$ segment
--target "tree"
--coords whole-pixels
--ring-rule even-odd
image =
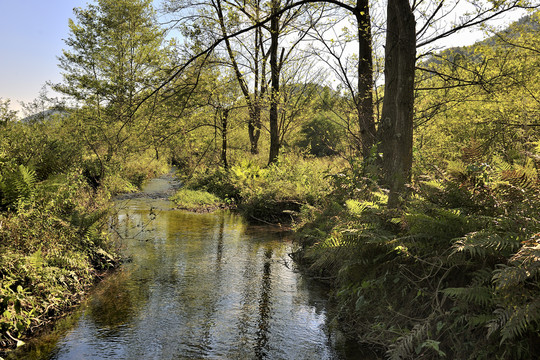
[[[10,109],[10,99],[5,99],[0,98],[0,127],[5,126],[10,122],[16,119],[17,115],[17,111],[13,110]]]
[[[265,50],[262,28],[256,28],[254,32],[254,37],[253,46],[248,46],[246,53],[252,54],[253,62],[249,69],[252,73],[253,77],[253,91],[250,92],[246,78],[238,62],[230,40],[226,38],[228,33],[224,16],[222,2],[218,0],[214,4],[217,13],[222,34],[225,38],[226,48],[229,60],[247,105],[249,117],[248,124],[248,134],[250,142],[250,150],[253,155],[259,153],[258,146],[262,124],[261,115],[262,100],[264,97],[267,89],[266,76],[266,68],[269,52]],[[261,6],[261,1],[258,0],[249,4],[253,11],[250,13],[245,3],[233,7],[232,11],[236,10],[244,13],[251,22],[256,23],[260,21],[262,9]]]
[[[466,29],[483,24],[507,12],[517,9],[540,7],[531,1],[525,0],[510,0],[493,2],[480,0],[472,0],[473,9],[446,28],[438,26],[451,16],[456,14],[456,6],[443,2],[415,1],[411,4],[404,0],[397,2],[392,0],[387,6],[387,45],[385,63],[385,87],[386,91],[383,101],[383,118],[378,129],[378,138],[381,142],[381,148],[383,155],[382,168],[386,182],[391,187],[390,206],[397,206],[397,199],[405,193],[405,185],[410,176],[412,163],[412,131],[413,125],[412,110],[414,103],[414,83],[415,75],[409,66],[416,63],[416,49],[423,47],[429,48],[439,40]],[[282,14],[292,9],[312,3],[324,3],[336,6],[358,15],[357,23],[365,27],[369,25],[365,17],[370,4],[358,3],[353,6],[347,3],[335,0],[301,0],[297,2],[288,2],[283,6],[279,0],[272,0],[270,15],[256,24],[237,31],[217,40],[206,50],[198,54],[195,58],[202,56],[212,50],[224,40],[239,35],[270,23],[271,35],[270,55],[271,81],[270,133],[273,144],[270,153],[270,163],[276,158],[279,148],[275,122],[277,118],[277,94],[279,90],[279,77],[276,72],[279,67],[279,57],[276,32],[276,27]],[[358,31],[359,36],[365,38],[369,37],[369,31]],[[369,67],[365,66],[360,70],[363,61],[359,61],[359,73]],[[358,100],[364,99],[359,90]],[[371,74],[363,79],[373,78]],[[419,22],[416,32],[415,22]]]
[[[435,25],[435,18],[439,21],[452,14],[454,7],[445,13],[444,2],[437,4],[427,3],[427,8],[421,8],[423,1],[414,1],[411,6],[407,0],[389,0],[387,10],[387,21],[385,59],[385,90],[381,123],[378,130],[381,144],[380,148],[383,155],[382,168],[385,182],[390,189],[388,207],[399,207],[401,197],[405,194],[406,184],[410,179],[412,169],[414,89],[416,51],[418,47],[429,45],[456,32],[484,23],[497,16],[515,9],[532,6],[528,1],[511,0],[497,3],[473,1],[476,6],[474,12],[463,18],[459,23],[453,24],[451,28],[440,30]],[[415,10],[423,21],[418,31],[415,30],[416,17]]]
[[[262,113],[266,104],[269,109],[270,157],[269,162],[275,161],[281,145],[280,127],[281,101],[283,97],[280,92],[282,73],[296,56],[295,49],[308,34],[308,30],[316,24],[320,15],[308,13],[306,7],[299,7],[286,12],[280,10],[293,2],[290,0],[282,4],[281,1],[228,1],[214,0],[209,3],[190,0],[170,0],[166,5],[167,12],[180,13],[179,21],[187,34],[194,38],[217,39],[212,51],[225,53],[219,55],[235,75],[248,110],[248,131],[251,151],[254,155],[259,151],[258,146],[262,125]],[[234,31],[243,23],[254,24],[249,30]],[[219,42],[224,44],[224,48],[218,47]],[[268,74],[268,64],[270,62],[270,73]],[[201,16],[193,18],[194,13]],[[269,16],[273,12],[277,16]],[[260,21],[266,17],[268,21]],[[266,81],[269,76],[270,82]]]
[[[164,34],[156,22],[151,0],[98,0],[96,4],[89,4],[86,9],[78,8],[74,9],[75,19],[69,21],[70,35],[65,41],[68,47],[59,58],[63,77],[63,83],[54,85],[55,90],[69,96],[82,106],[78,116],[81,120],[81,130],[88,144],[100,161],[109,161],[125,146],[126,141],[143,135],[148,127],[147,119],[152,118],[151,113],[155,105],[149,102],[141,108],[143,100],[163,78],[162,64],[164,54],[163,50]]]
[[[406,184],[410,179],[412,162],[413,128],[414,86],[416,54],[415,20],[408,0],[389,0],[387,7],[388,28],[386,33],[385,62],[385,85],[384,98],[381,122],[379,128],[380,149],[383,154],[382,168],[385,178],[385,183],[390,187],[390,194],[388,204],[391,208],[397,206]]]
[[[355,103],[358,113],[358,119],[360,134],[362,155],[364,159],[368,158],[376,139],[376,129],[373,108],[373,89],[374,85],[373,78],[373,64],[372,41],[371,20],[369,2],[368,0],[358,0],[352,12],[355,18],[357,26],[358,42],[358,75],[357,94],[355,99]]]

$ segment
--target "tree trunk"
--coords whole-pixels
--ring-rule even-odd
[[[358,92],[355,101],[358,113],[358,121],[361,145],[361,152],[365,160],[370,156],[371,149],[375,143],[376,134],[373,110],[373,72],[371,22],[370,17],[368,0],[358,0],[354,13],[357,23],[359,53],[358,72]]]
[[[226,48],[239,85],[247,104],[249,117],[248,124],[248,132],[250,143],[250,149],[252,154],[258,154],[258,142],[260,135],[261,124],[260,113],[260,108],[257,90],[259,73],[258,72],[259,40],[260,29],[257,29],[255,39],[255,90],[252,98],[249,92],[248,85],[243,75],[237,62],[229,39],[227,36],[227,32],[221,2],[218,0],[216,4],[216,9],[222,34],[225,39]],[[260,5],[258,2],[256,18],[258,22],[259,15],[258,10]]]
[[[379,129],[380,148],[383,154],[382,167],[385,184],[389,187],[390,191],[388,206],[392,208],[398,207],[405,194],[406,183],[410,181],[412,162],[413,128],[414,82],[415,71],[416,51],[415,19],[408,0],[388,0],[387,15],[387,30],[385,56],[385,84],[382,117]]]
[[[225,169],[228,169],[227,152],[228,120],[229,113],[230,109],[224,109],[221,115],[221,127],[222,141],[221,156],[221,160]]]
[[[270,27],[271,36],[270,53],[271,81],[270,108],[269,114],[270,130],[270,145],[269,164],[277,161],[280,148],[278,118],[278,107],[280,86],[279,79],[278,49],[279,31],[279,16],[276,15],[280,7],[280,0],[272,0],[272,15],[274,15],[271,20]]]
[[[260,102],[263,95],[263,87],[266,85],[261,81],[260,76],[265,70],[264,64],[260,65],[260,56],[264,62],[265,61],[264,52],[262,44],[262,31],[260,27],[255,30],[254,49],[255,53],[254,66],[254,83],[253,110],[249,112],[250,119],[248,125],[248,132],[250,143],[251,154],[258,154],[258,141],[260,137],[261,125],[261,106]],[[256,14],[256,21],[259,21],[260,13],[259,15],[260,1],[257,1]],[[259,83],[261,83],[261,91],[259,91]]]

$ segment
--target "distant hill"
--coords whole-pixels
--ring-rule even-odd
[[[32,123],[41,122],[57,117],[63,117],[68,115],[68,111],[64,109],[48,109],[21,119],[21,122],[28,123]]]
[[[430,65],[439,65],[443,62],[442,58],[466,58],[470,60],[474,59],[475,56],[480,56],[474,54],[476,48],[483,45],[494,46],[496,45],[498,39],[502,38],[510,40],[518,37],[523,33],[540,31],[540,11],[523,17],[511,24],[505,29],[485,39],[479,41],[472,45],[466,46],[448,48],[437,53],[437,56],[431,56],[421,64],[424,68]]]

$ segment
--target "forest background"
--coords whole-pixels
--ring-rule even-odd
[[[173,197],[180,207],[190,209],[234,207],[253,220],[290,225],[298,235],[299,250],[294,256],[312,275],[333,284],[337,323],[360,342],[387,358],[530,358],[539,354],[540,300],[538,282],[540,242],[539,204],[540,14],[534,1],[471,1],[467,15],[454,17],[457,2],[390,0],[386,3],[326,1],[166,1],[162,10],[171,21],[159,24],[150,0],[99,0],[75,11],[65,49],[58,57],[64,81],[49,86],[62,97],[43,96],[25,106],[29,116],[20,120],[7,99],[0,102],[0,277],[0,342],[3,349],[22,344],[24,338],[72,305],[105,269],[118,265],[118,256],[107,223],[113,195],[137,190],[148,179],[176,166],[186,186]],[[491,36],[471,46],[437,51],[437,42],[456,32],[480,26]],[[490,20],[518,9],[528,9],[530,14],[503,30],[490,28]],[[173,28],[183,33],[178,39],[170,35]]]

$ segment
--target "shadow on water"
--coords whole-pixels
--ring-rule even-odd
[[[97,286],[86,302],[74,316],[58,324],[59,329],[32,343],[24,354],[19,352],[17,358],[57,360],[80,359],[319,359],[368,359],[356,349],[341,341],[339,335],[328,327],[326,289],[301,276],[288,256],[293,248],[286,235],[268,227],[248,226],[241,217],[231,213],[195,214],[171,209],[171,205],[162,195],[171,183],[159,179],[149,185],[151,196],[140,195],[119,199],[117,217],[112,221],[115,230],[121,238],[125,256],[132,260]]]

